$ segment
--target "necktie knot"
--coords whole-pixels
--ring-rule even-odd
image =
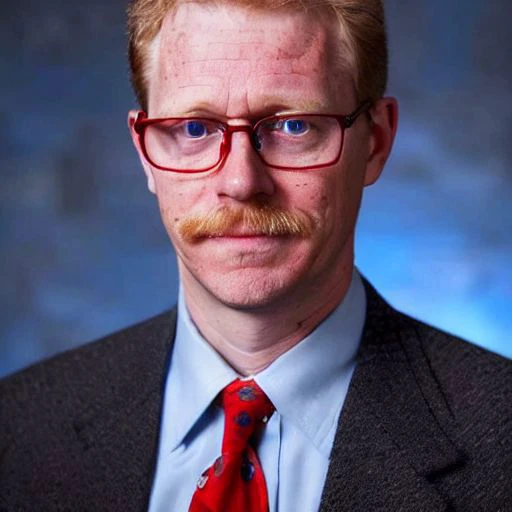
[[[269,399],[254,380],[243,380],[237,379],[227,386],[221,393],[220,400],[225,413],[225,432],[223,440],[222,452],[241,452],[245,450],[250,439],[268,420],[274,411],[274,407]]]

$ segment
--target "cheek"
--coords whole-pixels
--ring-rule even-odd
[[[163,222],[170,236],[175,231],[174,226],[185,216],[190,214],[198,204],[201,204],[201,198],[205,191],[205,187],[196,180],[190,179],[185,180],[157,172],[155,176],[156,194],[160,212]]]
[[[326,207],[329,200],[328,193],[329,186],[323,179],[303,174],[297,174],[290,177],[283,173],[287,179],[280,182],[276,179],[276,188],[281,192],[277,195],[283,203],[280,206],[300,209],[310,213],[317,217],[322,217],[321,213]]]
[[[357,214],[358,198],[357,186],[349,180],[344,179],[342,174],[330,174],[325,176],[325,179],[314,182],[300,188],[302,201],[311,214],[316,218],[318,225],[317,233],[318,237],[318,243],[325,247],[344,243],[348,234],[353,228]]]
[[[321,230],[325,230],[332,222],[334,212],[340,208],[340,182],[331,174],[323,173],[316,176],[301,176],[302,179],[296,179],[288,188],[288,200],[291,206],[304,210],[315,218]]]

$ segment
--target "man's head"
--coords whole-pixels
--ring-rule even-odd
[[[351,274],[353,259],[353,235],[363,187],[377,180],[390,150],[396,127],[396,102],[380,98],[385,87],[386,54],[381,2],[337,2],[339,17],[332,16],[332,6],[304,9],[291,2],[280,8],[269,8],[266,2],[172,2],[143,0],[135,3],[131,9],[132,59],[142,75],[135,76],[141,102],[149,118],[188,118],[175,129],[175,119],[153,127],[163,165],[156,165],[148,156],[148,131],[136,126],[137,112],[131,112],[129,118],[132,135],[148,179],[149,187],[158,197],[162,217],[177,254],[181,279],[190,302],[204,303],[205,297],[235,308],[267,309],[285,305],[313,304],[320,296],[329,308],[339,301]],[[177,168],[201,168],[204,156],[217,151],[225,157],[218,165],[199,173],[175,172]],[[318,121],[308,123],[311,114],[320,114],[322,122],[332,114],[330,129],[320,134]],[[353,120],[344,116],[357,111],[366,99],[372,99],[372,108]],[[257,120],[275,115],[291,114],[291,123]],[[366,28],[365,36],[352,33],[355,25]],[[379,71],[370,76],[370,60]],[[286,162],[287,171],[272,164]]]

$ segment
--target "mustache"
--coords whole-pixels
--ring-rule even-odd
[[[179,221],[177,228],[178,233],[185,241],[193,242],[203,238],[210,238],[233,235],[244,236],[252,235],[283,236],[290,236],[307,237],[311,235],[315,223],[313,217],[300,210],[285,210],[263,204],[249,204],[242,207],[224,206],[205,215],[190,216]]]

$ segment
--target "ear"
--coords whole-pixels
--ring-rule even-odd
[[[134,145],[137,151],[143,168],[147,178],[148,189],[153,193],[155,193],[155,183],[152,171],[152,168],[145,158],[142,151],[140,143],[140,139],[139,134],[135,131],[134,126],[135,122],[137,118],[138,111],[134,110],[130,110],[128,114],[128,125],[132,139]]]
[[[365,179],[365,186],[375,183],[379,177],[390,154],[396,134],[398,123],[398,103],[395,98],[388,97],[379,99],[370,110],[371,121],[370,124],[370,134],[368,160],[366,168]]]

